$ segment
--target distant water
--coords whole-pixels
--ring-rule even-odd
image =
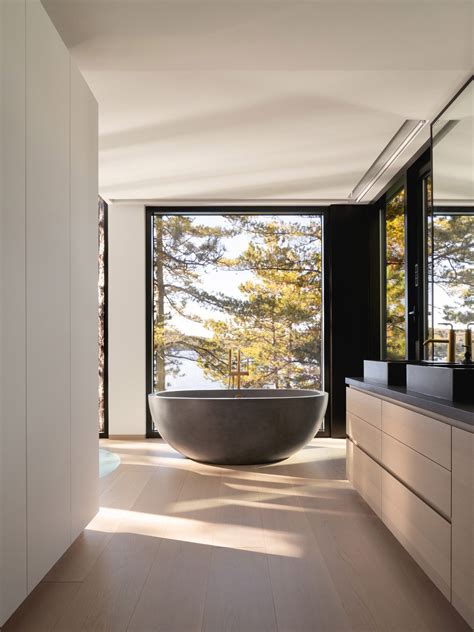
[[[166,382],[166,389],[222,389],[225,385],[219,381],[215,381],[205,377],[204,372],[198,365],[197,362],[190,359],[184,359],[180,361],[181,368],[180,372],[184,375],[175,377],[171,376],[167,377]]]

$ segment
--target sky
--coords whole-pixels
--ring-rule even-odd
[[[217,269],[213,266],[208,266],[202,276],[204,281],[200,287],[210,293],[224,292],[229,296],[241,298],[242,294],[239,289],[239,285],[254,278],[250,271],[233,271]],[[233,258],[244,252],[249,243],[249,236],[243,233],[235,237],[224,238],[225,256]],[[174,313],[171,323],[175,326],[190,335],[210,336],[210,332],[204,328],[201,324],[193,322]],[[199,222],[202,225],[211,227],[224,226],[228,223],[222,215],[199,215]],[[284,218],[289,223],[304,223],[309,224],[314,217],[302,216],[279,215],[279,219]],[[213,310],[207,310],[200,306],[193,306],[192,312],[206,318],[212,318]],[[272,215],[267,217],[259,216],[260,222],[265,218],[269,222],[277,216]],[[195,217],[196,215],[189,215]]]
[[[211,293],[224,292],[229,296],[236,297],[243,296],[238,287],[242,283],[252,279],[254,275],[249,271],[233,271],[217,269],[213,266],[208,266],[202,275],[201,289]],[[183,360],[181,364],[181,376],[167,376],[167,388],[183,389],[190,388],[223,388],[221,383],[212,381],[205,377],[202,371],[193,360]],[[174,326],[189,335],[209,336],[212,334],[200,324],[192,321],[174,313],[170,322]],[[237,236],[222,239],[225,250],[225,256],[233,258],[244,252],[249,243],[250,236],[244,233]],[[222,215],[193,215],[189,216],[198,217],[201,225],[212,227],[223,226],[228,223]],[[290,215],[278,215],[279,220],[283,218],[289,223],[309,223],[316,216]],[[211,310],[207,310],[200,306],[190,304],[189,306],[191,312],[205,318],[212,318],[216,314]],[[259,221],[266,219],[270,223],[277,215],[260,216]],[[219,318],[223,317],[220,313]]]

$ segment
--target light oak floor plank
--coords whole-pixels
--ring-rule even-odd
[[[60,631],[101,631],[120,632],[126,630],[135,608],[157,552],[160,540],[156,538],[130,533],[115,533],[82,584],[74,599],[52,629]]]
[[[161,631],[187,632],[201,630],[212,550],[213,527],[216,523],[217,503],[220,486],[220,472],[198,464],[190,464],[189,471],[171,468],[162,475],[158,474],[146,487],[133,508],[149,516],[155,516],[158,520],[156,528],[162,540],[128,629],[136,632]]]
[[[66,604],[71,603],[80,588],[81,584],[68,582],[66,583],[50,582],[48,583],[40,583],[32,592],[26,600],[2,628],[2,632],[50,632],[54,627],[60,617]]]
[[[201,629],[206,632],[229,632],[244,631],[274,632],[277,628],[272,591],[266,555],[264,551],[260,552],[227,548],[215,548],[212,553],[211,565],[206,597],[203,624]]]
[[[316,484],[317,495],[313,485],[304,489],[306,497],[303,503],[308,520],[354,629],[363,632],[385,630],[409,632],[421,631],[430,632],[465,630],[465,624],[447,601],[376,516],[352,489],[346,490],[344,505],[338,505],[321,505],[320,496],[324,485]],[[362,503],[369,511],[359,511]]]
[[[42,632],[103,631],[166,632],[340,632],[468,632],[467,625],[345,479],[345,441],[319,438],[285,462],[265,466],[215,467],[186,460],[163,441],[102,441],[102,445],[121,456],[120,467],[102,480],[101,511],[9,621],[4,630]]]
[[[273,500],[262,512],[269,566],[279,632],[323,630],[336,630],[340,632],[352,629],[342,602],[334,584],[319,546],[314,537],[301,503],[301,497],[305,484],[295,486],[291,476],[282,477],[288,487],[275,487]]]

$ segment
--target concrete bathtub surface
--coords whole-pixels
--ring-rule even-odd
[[[164,391],[148,395],[150,409],[156,429],[169,444],[185,456],[194,460],[206,463],[236,465],[269,463],[285,459],[308,443],[320,429],[327,406],[328,396],[325,392],[313,390],[273,389],[244,389],[239,392],[232,390],[198,390]]]

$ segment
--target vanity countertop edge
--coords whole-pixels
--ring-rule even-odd
[[[366,378],[345,378],[346,385],[410,406],[425,412],[441,416],[443,422],[469,432],[474,433],[474,406],[466,404],[461,404],[429,396],[413,391],[407,391],[405,387],[392,386],[388,386]]]

